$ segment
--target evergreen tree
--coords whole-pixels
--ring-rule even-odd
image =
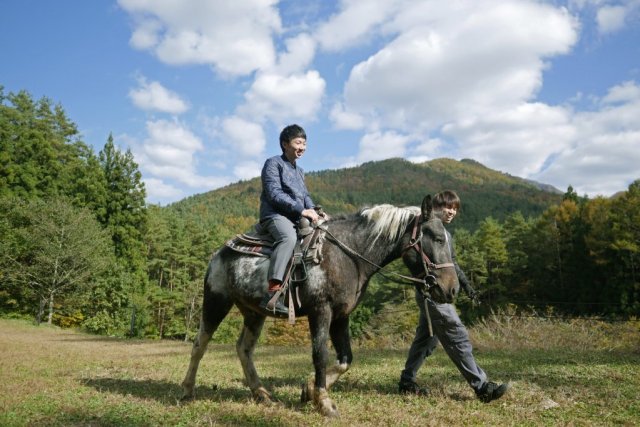
[[[63,195],[76,201],[78,206],[85,202],[100,204],[101,180],[95,161],[95,156],[89,147],[80,140],[76,125],[71,122],[60,105],[53,106],[49,99],[43,98],[35,102],[25,90],[15,94],[11,93],[5,97],[0,88],[0,196],[15,196],[25,199],[51,197]],[[83,182],[91,182],[91,187],[84,187]]]
[[[146,222],[145,190],[141,174],[130,150],[123,153],[115,147],[112,135],[109,135],[108,140],[103,149],[99,154],[99,158],[106,184],[105,205],[98,218],[105,227],[110,231],[114,245],[116,257],[123,262],[132,272],[144,270],[144,256],[143,237],[145,232]]]
[[[509,256],[503,236],[502,226],[493,218],[489,217],[482,222],[475,236],[476,243],[484,258],[486,263],[487,279],[487,292],[496,296],[505,294],[506,288],[505,277],[508,276],[508,260]]]
[[[628,186],[628,191],[612,203],[612,221],[613,241],[611,246],[614,251],[615,276],[618,280],[618,297],[625,314],[640,316],[640,180],[636,180]]]
[[[128,281],[123,285],[122,293],[127,294],[128,308],[131,318],[131,335],[145,334],[150,316],[148,312],[147,284],[148,278],[146,267],[145,247],[143,238],[146,232],[147,218],[147,209],[145,205],[145,190],[141,174],[130,150],[123,153],[115,147],[112,135],[109,135],[107,142],[99,154],[99,161],[105,181],[104,207],[98,212],[98,219],[109,232],[113,242],[115,255],[118,262],[123,268],[121,278]]]
[[[532,221],[527,221],[519,211],[506,218],[503,228],[504,234],[506,241],[506,249],[509,255],[507,268],[508,274],[507,280],[509,284],[508,291],[510,301],[516,300],[527,304],[531,283],[531,267],[529,258],[529,254],[537,250],[536,248],[531,246],[531,232],[533,225]]]

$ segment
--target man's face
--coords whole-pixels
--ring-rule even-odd
[[[283,144],[284,153],[289,161],[294,162],[302,156],[306,150],[306,139],[299,137],[291,140],[287,143]]]
[[[453,207],[443,207],[440,211],[436,212],[436,213],[443,223],[448,224],[452,222],[455,217],[457,213],[457,208]]]

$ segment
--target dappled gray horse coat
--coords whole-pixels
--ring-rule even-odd
[[[414,230],[414,224],[418,224],[419,233],[416,238],[426,256],[435,264],[446,264],[452,262],[446,246],[444,225],[432,215],[431,196],[426,196],[421,208],[411,207],[402,208],[389,205],[380,205],[365,209],[354,215],[333,218],[326,224],[333,238],[328,237],[323,247],[323,262],[308,268],[308,280],[300,289],[300,306],[296,303],[296,315],[308,317],[312,341],[312,356],[316,375],[303,386],[302,401],[312,400],[321,413],[328,416],[336,416],[338,412],[328,393],[329,388],[350,366],[352,358],[348,324],[350,314],[362,298],[370,279],[381,267],[402,256],[407,266],[416,276],[425,275],[423,257],[417,251],[407,250]],[[244,326],[236,346],[247,384],[257,400],[271,402],[271,397],[260,381],[252,359],[253,351],[268,313],[261,311],[258,305],[267,288],[267,272],[269,261],[263,258],[243,255],[223,246],[211,259],[205,277],[203,310],[199,333],[194,342],[189,367],[182,385],[185,399],[192,398],[198,366],[212,335],[235,303],[244,317]],[[452,302],[459,286],[453,267],[429,271],[437,283],[430,294],[438,302]],[[327,342],[330,338],[336,351],[336,363],[327,368],[329,359]]]

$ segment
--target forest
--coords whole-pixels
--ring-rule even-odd
[[[190,339],[198,328],[205,268],[211,254],[230,237],[251,228],[257,219],[261,183],[257,178],[196,195],[164,207],[147,203],[143,179],[131,150],[119,150],[111,135],[105,135],[105,144],[98,154],[84,142],[76,124],[67,116],[62,106],[45,97],[36,101],[27,91],[6,94],[0,87],[0,316],[31,319],[109,336]],[[424,196],[447,188],[456,190],[462,199],[462,210],[452,227],[459,263],[482,298],[478,307],[462,296],[458,302],[466,321],[473,322],[503,308],[561,316],[596,316],[608,319],[634,319],[640,315],[640,178],[611,198],[579,196],[570,186],[563,192],[486,168],[473,160],[437,159],[417,165],[401,159],[390,159],[345,169],[307,173],[306,180],[312,196],[329,214],[354,213],[363,206],[375,204],[418,205]],[[377,275],[369,287],[368,294],[351,318],[351,331],[354,337],[366,337],[381,318],[413,331],[415,325],[390,314],[397,305],[416,308],[411,293]],[[227,339],[236,332],[222,330],[219,340]],[[390,270],[403,270],[399,264],[391,264]]]

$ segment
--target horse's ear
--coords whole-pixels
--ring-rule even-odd
[[[423,221],[426,221],[430,219],[432,212],[432,200],[430,195],[426,195],[423,200],[421,208]]]

